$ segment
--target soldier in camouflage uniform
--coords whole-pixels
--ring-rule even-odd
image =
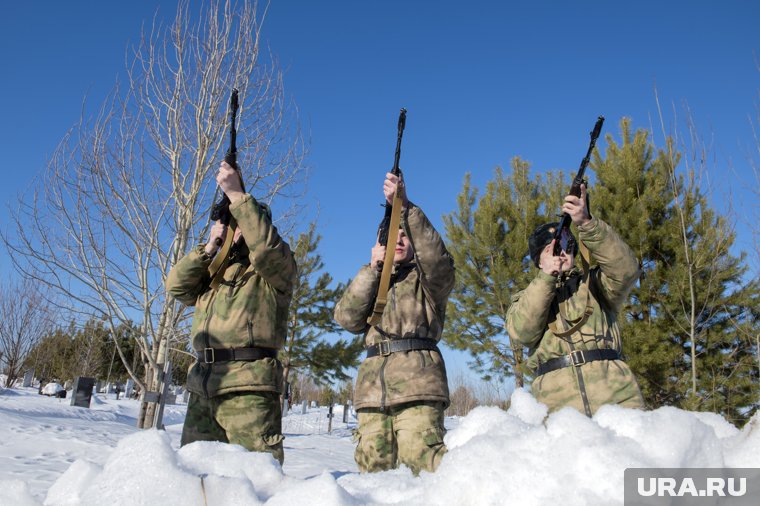
[[[335,310],[335,321],[352,333],[364,333],[368,354],[359,369],[354,399],[359,421],[355,459],[362,472],[383,471],[405,463],[416,475],[421,470],[434,471],[445,453],[443,411],[449,404],[448,384],[444,362],[437,345],[442,333],[448,296],[454,285],[454,270],[453,261],[439,235],[420,208],[408,201],[402,180],[389,172],[383,185],[386,201],[391,202],[397,190],[403,205],[401,223],[395,246],[394,269],[386,305],[379,325],[371,326],[366,322],[372,311],[377,293],[385,247],[377,243],[372,250],[370,264],[363,266],[347,288]]]
[[[289,307],[296,276],[295,260],[287,243],[282,239],[273,225],[269,208],[243,192],[240,180],[235,170],[223,161],[216,180],[231,202],[230,211],[238,226],[222,282],[213,290],[208,269],[217,250],[217,239],[224,239],[227,227],[218,222],[212,226],[207,243],[192,250],[176,264],[169,274],[166,285],[168,293],[183,303],[196,308],[190,337],[198,358],[188,371],[187,388],[191,393],[181,440],[182,445],[201,440],[236,443],[252,451],[270,452],[281,464],[284,459],[282,440],[280,396],[283,370],[276,352],[283,347]]]
[[[610,403],[637,408],[643,408],[643,399],[632,371],[620,356],[622,346],[617,315],[639,275],[639,264],[632,251],[609,225],[588,213],[585,185],[581,185],[581,197],[567,196],[562,208],[579,230],[579,238],[596,266],[590,269],[578,269],[574,263],[578,248],[571,234],[563,235],[561,255],[553,256],[556,222],[537,227],[529,241],[531,256],[539,271],[527,288],[514,296],[506,318],[509,337],[531,348],[527,366],[536,373],[531,388],[535,398],[553,410],[569,405],[590,416],[602,405]]]

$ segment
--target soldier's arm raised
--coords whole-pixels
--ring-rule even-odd
[[[547,328],[549,311],[555,294],[555,288],[556,278],[540,270],[537,275],[527,288],[513,297],[507,315],[507,331],[511,339],[519,342],[528,347],[534,347],[544,334]]]
[[[429,294],[438,303],[445,303],[446,299],[454,286],[455,278],[455,271],[453,259],[447,250],[442,239],[422,210],[410,201],[402,214],[401,225],[412,246],[416,262],[421,272],[423,286]]]
[[[199,245],[178,261],[176,265],[172,268],[167,277],[166,288],[167,293],[184,304],[190,306],[194,306],[197,299],[208,287],[210,282],[210,278],[208,272],[208,268],[211,262],[211,257],[204,252],[205,246]]]
[[[600,273],[594,276],[593,281],[608,305],[615,311],[619,310],[622,306],[638,278],[640,270],[638,261],[632,250],[623,240],[611,226],[594,216],[588,223],[579,227],[579,239],[588,248],[591,258],[599,267]]]
[[[356,333],[364,331],[368,326],[367,319],[372,309],[380,278],[379,272],[368,265],[364,265],[351,282],[336,305],[334,315],[336,322],[349,332]]]
[[[230,211],[242,232],[244,238],[249,250],[249,257],[252,267],[274,288],[282,293],[291,293],[295,284],[296,268],[294,257],[289,246],[279,234],[276,228],[272,223],[271,216],[266,207],[260,204],[248,193],[238,200],[233,200]]]

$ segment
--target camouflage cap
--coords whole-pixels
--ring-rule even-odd
[[[534,231],[529,238],[529,252],[534,264],[539,268],[539,261],[541,253],[545,246],[551,243],[553,239],[559,224],[558,222],[552,222],[538,226]],[[572,255],[576,254],[578,250],[577,242],[572,234],[568,229],[567,234],[568,236],[567,247]]]

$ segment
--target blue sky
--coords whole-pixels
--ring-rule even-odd
[[[730,192],[740,208],[755,204],[741,177],[754,181],[744,153],[754,146],[747,116],[756,114],[760,76],[755,59],[760,57],[760,3],[752,1],[637,1],[435,2],[389,1],[377,2],[292,0],[271,3],[263,36],[286,70],[285,89],[297,105],[311,140],[308,162],[311,168],[306,222],[319,211],[321,250],[328,270],[339,280],[350,279],[360,264],[368,261],[380,212],[382,175],[392,166],[399,107],[409,109],[401,160],[411,197],[442,230],[442,215],[454,211],[464,172],[472,172],[474,184],[481,187],[492,177],[495,166],[507,167],[516,154],[531,162],[534,170],[576,170],[588,144],[588,133],[600,113],[607,118],[603,132],[618,137],[619,118],[629,115],[638,129],[656,125],[655,86],[670,122],[674,106],[681,118],[687,103],[703,136],[712,143],[716,171],[712,176],[716,198]],[[123,70],[126,47],[138,39],[141,24],[154,16],[173,18],[175,1],[4,2],[0,12],[0,48],[4,69],[0,84],[0,133],[5,181],[0,187],[0,219],[7,224],[7,208],[41,170],[66,131],[79,118],[85,94],[92,105],[99,103]],[[11,271],[7,257],[0,260],[0,275]],[[748,247],[751,238],[740,228],[739,243]]]

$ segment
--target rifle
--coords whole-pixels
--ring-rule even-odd
[[[236,226],[229,209],[231,203],[227,195],[223,193],[221,199],[212,207],[210,218],[213,221],[219,221],[228,227],[225,239],[223,243],[221,239],[216,238],[216,244],[220,249],[209,267],[209,272],[212,279],[212,287],[215,288],[219,283],[218,273],[223,272],[223,265],[226,261],[233,241],[234,231]],[[225,162],[235,169],[240,178],[241,186],[245,192],[241,173],[237,164],[236,127],[236,117],[239,106],[238,97],[238,90],[233,88],[230,99],[230,121],[229,132],[230,140],[229,147],[225,155]]]
[[[384,203],[385,214],[378,228],[378,243],[387,247],[381,273],[380,282],[373,311],[368,320],[369,325],[376,325],[380,322],[387,300],[387,292],[389,287],[395,249],[390,244],[390,231],[397,233],[399,227],[402,203],[399,197],[395,194],[392,203]],[[399,166],[402,137],[405,126],[407,109],[401,107],[398,123],[398,131],[394,162],[391,174],[399,176],[401,172]],[[394,234],[393,243],[397,239]]]
[[[584,183],[584,174],[589,161],[590,156],[595,146],[596,141],[600,134],[604,120],[604,116],[599,116],[593,130],[590,134],[591,139],[589,147],[587,152],[581,163],[577,173],[574,178],[568,195],[580,197],[581,193],[580,185]],[[566,213],[562,213],[559,224],[555,232],[554,239],[555,241],[553,253],[554,256],[559,256],[562,250],[561,238],[563,231],[569,229],[571,222],[570,216]]]

